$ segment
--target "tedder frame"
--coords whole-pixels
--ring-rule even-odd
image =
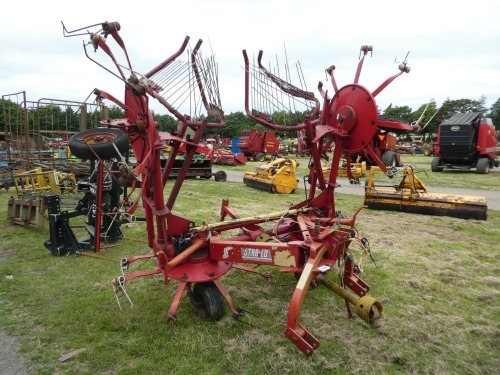
[[[88,45],[106,52],[118,72],[115,76],[123,81],[125,90],[123,102],[105,91],[94,89],[97,98],[111,101],[125,111],[125,119],[104,120],[100,127],[74,135],[68,143],[72,153],[78,157],[90,159],[119,159],[126,150],[123,140],[126,136],[137,161],[137,165],[121,168],[120,173],[132,191],[138,191],[137,198],[123,206],[130,215],[141,205],[145,216],[148,243],[151,253],[121,259],[123,274],[114,279],[115,293],[126,293],[125,284],[134,278],[162,274],[165,284],[176,280],[179,285],[168,311],[168,320],[176,322],[179,302],[186,293],[202,317],[208,320],[222,319],[226,302],[236,319],[241,318],[246,312],[237,306],[223,283],[223,277],[232,269],[260,273],[258,265],[275,266],[297,278],[297,283],[289,304],[285,336],[308,357],[319,347],[319,340],[300,322],[301,308],[310,285],[316,283],[325,285],[345,300],[348,313],[352,317],[352,304],[357,315],[373,326],[379,325],[382,312],[382,304],[369,295],[370,286],[360,278],[361,271],[350,249],[351,243],[369,252],[369,241],[360,235],[355,226],[361,207],[350,217],[344,217],[336,207],[334,194],[341,157],[363,150],[369,153],[385,173],[392,176],[393,170],[382,164],[370,147],[370,142],[377,130],[379,122],[375,97],[398,76],[410,70],[406,60],[399,64],[399,72],[388,78],[373,93],[358,83],[365,56],[372,51],[372,46],[362,46],[354,83],[338,88],[333,75],[333,67],[328,67],[333,87],[331,96],[319,83],[318,88],[323,99],[322,105],[313,93],[297,87],[267,70],[261,63],[262,51],[258,54],[258,63],[252,65],[244,49],[245,109],[248,116],[267,128],[282,131],[306,131],[311,157],[306,198],[281,210],[258,216],[241,217],[229,207],[229,201],[223,198],[219,222],[196,225],[191,219],[175,214],[174,206],[191,161],[206,129],[224,127],[224,116],[219,95],[216,64],[200,52],[201,39],[192,50],[188,49],[189,37],[185,38],[178,51],[147,73],[141,74],[133,69],[117,22],[105,22],[70,31],[63,25],[64,36],[89,35],[90,43],[84,43],[85,53],[89,59],[104,67],[87,53]],[[293,100],[307,109],[308,113],[301,121],[293,124],[280,124],[269,110],[259,107],[259,103],[274,100],[273,91],[289,98],[275,101],[283,104]],[[157,99],[178,121],[179,127],[176,133],[160,133],[149,106],[149,98]],[[182,142],[186,145],[185,162],[174,181],[168,178]],[[190,94],[195,114],[184,115],[173,96]],[[326,178],[323,173],[321,156],[335,144],[331,171]],[[155,259],[155,266],[149,270],[126,271],[135,262],[142,259]],[[109,36],[119,45],[126,59],[126,64],[119,64],[107,42]],[[167,146],[172,146],[167,160],[161,160],[161,151]],[[327,275],[338,273],[338,282],[331,281]],[[163,193],[167,184],[172,184],[169,194]],[[188,62],[180,61],[184,53]],[[292,110],[288,107],[275,110]]]

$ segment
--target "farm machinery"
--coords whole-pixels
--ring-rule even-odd
[[[28,195],[35,196],[42,196],[48,194],[73,194],[77,192],[77,184],[75,176],[71,173],[59,172],[56,170],[45,171],[40,167],[33,168],[34,169],[14,175],[14,183],[19,198],[20,197]]]
[[[362,177],[364,177],[367,170],[366,161],[360,161],[359,157],[355,162],[350,161],[350,173],[353,178],[357,180]],[[338,177],[348,177],[347,168],[348,163],[346,159],[341,159],[339,167]]]
[[[222,165],[229,165],[238,166],[245,165],[248,160],[246,156],[242,153],[234,153],[231,151],[226,149],[213,138],[208,138],[203,142],[198,145],[196,153],[198,157],[207,159],[211,161],[211,164]],[[179,154],[184,154],[186,148],[184,143],[182,143],[179,150]],[[167,154],[171,148],[171,146],[166,149]]]
[[[125,87],[124,102],[101,90],[94,91],[98,99],[110,100],[125,110],[126,118],[104,121],[103,126],[72,137],[68,145],[74,154],[82,158],[119,159],[125,150],[122,140],[127,139],[137,158],[137,166],[125,170],[132,189],[138,191],[137,197],[121,208],[131,215],[141,202],[145,217],[148,244],[153,252],[121,259],[123,273],[113,281],[116,294],[128,296],[125,284],[136,278],[161,274],[165,284],[176,281],[179,285],[168,310],[168,320],[176,323],[178,307],[182,297],[187,294],[200,316],[211,321],[223,319],[227,303],[235,319],[245,319],[245,310],[239,308],[224,285],[223,279],[231,269],[257,273],[269,279],[269,273],[259,271],[258,266],[274,266],[298,279],[289,304],[285,336],[305,355],[310,356],[320,345],[319,340],[300,322],[302,306],[311,283],[324,285],[345,300],[348,316],[357,315],[372,326],[379,326],[382,313],[382,304],[369,295],[370,286],[360,278],[361,268],[355,258],[355,247],[361,248],[365,254],[370,253],[369,242],[355,227],[360,208],[350,217],[346,217],[336,208],[334,191],[337,186],[338,166],[342,155],[370,149],[370,140],[375,136],[378,118],[375,97],[398,76],[410,70],[406,60],[399,65],[399,72],[388,78],[373,93],[357,83],[363,62],[371,47],[363,46],[354,82],[338,89],[332,73],[333,95],[323,94],[323,109],[313,93],[297,87],[266,70],[261,62],[263,51],[259,52],[258,64],[251,64],[244,49],[245,73],[245,110],[250,117],[269,129],[294,132],[303,129],[307,134],[311,156],[310,171],[308,177],[309,186],[306,199],[280,210],[260,215],[242,216],[230,208],[228,199],[222,199],[219,221],[198,224],[175,213],[175,204],[186,176],[186,172],[204,132],[208,129],[224,126],[224,118],[214,75],[215,66],[212,58],[203,58],[200,52],[201,40],[188,52],[189,37],[185,38],[179,50],[147,73],[140,74],[132,67],[116,22],[106,22],[71,31],[64,29],[65,36],[88,35],[95,50],[100,49],[111,58]],[[260,96],[283,104],[295,101],[310,113],[301,123],[282,125],[277,123],[257,105],[264,100],[249,101]],[[195,95],[200,100],[195,108],[206,113],[185,115],[172,104],[173,81],[182,77],[191,81],[185,83],[190,95]],[[180,121],[178,133],[160,136],[148,105],[149,97],[154,98]],[[325,138],[329,147],[335,141],[332,168],[327,179],[323,174],[321,159]],[[181,142],[186,144],[185,162],[174,181],[169,178]],[[117,43],[127,60],[126,65],[118,64],[107,42],[109,36]],[[130,270],[135,261],[155,259],[155,266],[149,270]],[[160,161],[160,152],[168,144],[172,149],[163,167]],[[369,154],[390,174],[374,152],[369,150]],[[190,141],[185,140],[188,128],[195,134]],[[187,63],[179,59],[186,51]],[[327,277],[336,274],[338,281],[333,281]],[[279,99],[269,95],[279,91]],[[126,77],[123,65],[131,75]],[[168,194],[163,192],[171,184]]]
[[[365,150],[354,156],[357,160],[360,157],[359,161],[365,161],[368,166],[377,166],[377,158],[382,161],[383,164],[390,167],[401,167],[402,165],[397,143],[397,134],[412,132],[416,132],[417,128],[411,124],[409,124],[402,120],[391,116],[381,115],[378,118],[376,134],[371,141],[371,148],[377,157],[376,160],[370,153]]]
[[[276,136],[274,131],[248,130],[242,130],[237,146],[246,158],[262,162],[268,160],[276,158],[279,152],[280,143]],[[262,112],[261,116],[266,116],[266,114]]]
[[[368,208],[413,213],[461,218],[466,219],[487,220],[487,207],[486,198],[482,196],[462,195],[446,193],[439,193],[431,192],[415,172],[412,166],[406,166],[400,169],[394,177],[401,176],[400,182],[394,183],[388,179],[381,171],[379,167],[375,166],[370,169],[368,178],[366,182],[364,203]]]
[[[214,139],[207,139],[204,144],[200,145],[198,148],[198,153],[202,155],[211,160],[213,164],[220,165],[224,165],[241,166],[246,164],[248,160],[246,156],[242,153],[233,153],[232,151],[225,149],[216,143]]]
[[[296,175],[296,169],[299,164],[296,160],[288,158],[278,158],[266,164],[260,165],[255,172],[246,171],[244,175],[243,181],[245,185],[270,192],[282,194],[290,194],[294,192],[298,186],[298,181]]]
[[[248,160],[244,154],[240,153],[234,153],[231,151],[215,146],[216,147],[210,148],[208,155],[206,156],[212,160],[213,164],[222,165],[241,166],[246,164]]]
[[[432,159],[431,168],[432,172],[441,172],[444,168],[461,169],[469,170],[475,168],[477,174],[487,174],[495,167],[500,167],[500,161],[498,158],[498,135],[491,119],[483,117],[480,113],[474,112],[467,113],[458,113],[445,120],[438,128],[437,144],[435,148],[436,156]]]
[[[482,196],[431,192],[418,176],[413,167],[408,165],[401,168],[395,169],[397,175],[402,177],[398,183],[394,183],[392,178],[388,179],[377,166],[371,168],[365,186],[365,193],[364,204],[371,209],[379,209],[431,215],[455,217],[464,219],[487,220],[487,207],[486,198]],[[444,160],[460,164],[462,168],[469,168],[477,164],[478,173],[488,173],[490,165],[495,166],[494,156],[496,155],[493,147],[496,143],[496,133],[488,120],[479,121],[481,116],[476,113],[468,114],[456,114],[442,124],[439,132],[443,131],[444,154],[448,157],[434,157],[431,167],[433,172],[440,171],[444,168]],[[419,119],[411,125],[417,129],[421,128],[419,122],[423,119],[423,112]],[[483,146],[474,147],[479,138]],[[480,137],[478,129],[482,129]],[[430,119],[423,128],[429,124]],[[431,118],[436,115],[437,110]]]

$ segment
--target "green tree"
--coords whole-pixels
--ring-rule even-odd
[[[215,133],[223,137],[232,138],[236,138],[240,136],[242,130],[251,129],[265,129],[260,125],[258,124],[245,114],[240,111],[232,113],[225,115],[225,127],[218,129]]]
[[[500,131],[500,97],[491,107],[489,112],[487,115],[487,117],[491,118],[496,129]]]
[[[484,96],[479,100],[464,99],[452,100],[448,99],[444,101],[442,105],[439,113],[437,116],[440,122],[450,117],[454,114],[458,113],[477,112],[481,113],[486,114],[487,110],[485,106],[486,100]]]
[[[436,118],[438,113],[440,112],[440,108],[437,108],[437,104],[433,98],[429,103],[421,105],[413,114],[413,119],[412,123],[418,121],[421,129],[420,132],[425,138],[430,138],[432,134],[436,133],[439,125],[440,121]]]
[[[413,119],[413,114],[411,108],[408,106],[398,106],[392,107],[392,103],[383,111],[383,115],[391,116],[399,118],[404,120],[408,122],[409,124]]]
[[[65,120],[66,118],[61,109],[58,105],[48,104],[48,105],[36,107],[27,111],[34,113],[36,120],[36,125],[32,125],[41,130],[53,131],[66,130],[66,124]]]
[[[125,116],[125,111],[123,110],[119,107],[115,105],[112,106],[108,108],[108,115],[109,119],[117,119],[124,118]]]
[[[171,133],[176,131],[178,126],[178,120],[172,116],[168,115],[169,114],[160,115],[153,113],[153,117],[155,121],[159,124],[159,129],[160,131],[169,132]]]
[[[0,132],[5,132],[5,131],[13,128],[15,129],[21,121],[20,116],[22,115],[21,106],[10,100],[4,99],[0,99],[0,108],[2,112],[0,116]]]

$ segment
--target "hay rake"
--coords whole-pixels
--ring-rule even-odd
[[[200,315],[209,321],[223,318],[226,302],[236,319],[241,319],[246,312],[237,306],[221,280],[231,268],[262,274],[256,267],[260,265],[277,266],[283,272],[294,274],[298,281],[289,305],[285,336],[308,357],[319,347],[319,340],[300,323],[300,311],[310,284],[321,283],[342,297],[346,303],[348,314],[352,316],[351,305],[355,306],[356,315],[376,327],[382,314],[382,305],[368,294],[370,287],[359,277],[360,269],[351,253],[350,246],[353,242],[369,252],[368,240],[360,236],[354,225],[362,206],[348,219],[335,207],[334,193],[340,157],[345,153],[358,151],[366,147],[377,126],[377,110],[373,94],[356,82],[338,89],[332,76],[335,93],[331,99],[319,86],[323,96],[323,110],[313,93],[294,86],[262,66],[260,51],[258,63],[251,65],[245,50],[245,110],[251,118],[268,128],[287,131],[305,130],[312,159],[308,178],[309,186],[306,199],[283,210],[257,216],[242,217],[231,209],[227,199],[222,200],[219,222],[196,225],[192,220],[174,214],[174,206],[191,160],[205,129],[224,126],[224,115],[220,104],[214,59],[202,60],[199,51],[201,40],[188,55],[188,64],[176,60],[185,52],[189,40],[188,36],[178,51],[148,73],[140,75],[132,69],[124,44],[119,35],[120,25],[115,22],[92,25],[100,30],[92,33],[90,27],[64,32],[66,36],[86,34],[90,36],[92,46],[105,52],[113,61],[125,86],[124,103],[102,90],[94,90],[98,98],[110,100],[125,110],[126,119],[104,121],[102,128],[93,129],[82,135],[76,134],[70,142],[71,151],[79,157],[118,157],[125,149],[116,147],[125,134],[137,158],[137,166],[129,170],[132,187],[138,189],[145,216],[148,244],[153,253],[121,259],[123,274],[114,280],[115,291],[126,293],[125,286],[128,281],[143,276],[162,275],[165,283],[177,281],[179,286],[168,311],[168,319],[176,322],[179,302],[186,293]],[[148,97],[153,97],[180,121],[179,132],[161,137],[148,106]],[[185,168],[174,181],[170,194],[164,199],[164,190],[181,142],[186,143]],[[190,99],[197,99],[206,114],[184,115],[174,104],[184,102],[188,91]],[[127,59],[127,69],[118,63],[105,41],[109,35],[119,44]],[[333,143],[335,147],[331,172],[327,178],[323,176],[321,156]],[[125,272],[133,262],[144,259],[155,259],[155,268],[145,271]],[[307,115],[297,122],[278,122],[275,113],[304,111]],[[172,149],[165,164],[160,163],[160,151],[168,144]],[[325,278],[336,269],[339,275],[339,282],[335,283]],[[398,75],[394,75],[377,89],[377,94]],[[129,205],[132,214],[140,203],[138,199]],[[187,129],[194,131],[194,136],[188,140]],[[358,65],[358,76],[367,49]],[[400,72],[409,70],[405,63]],[[125,77],[124,70],[130,71],[130,77]]]

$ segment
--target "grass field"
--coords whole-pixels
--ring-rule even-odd
[[[272,281],[233,269],[222,280],[238,306],[256,315],[247,315],[247,325],[235,320],[228,314],[220,321],[211,324],[196,317],[186,297],[180,302],[177,326],[167,322],[167,312],[177,287],[175,282],[164,285],[162,277],[146,277],[131,281],[126,288],[134,306],[122,297],[118,306],[111,283],[120,273],[120,258],[148,253],[144,223],[138,222],[122,226],[125,237],[114,246],[102,250],[99,258],[81,255],[53,257],[43,245],[49,238],[48,225],[41,229],[28,229],[10,224],[6,218],[7,200],[12,193],[1,191],[0,196],[0,302],[0,326],[21,340],[22,348],[35,374],[462,374],[497,374],[500,367],[500,308],[500,211],[489,211],[487,222],[391,212],[363,210],[358,218],[357,230],[369,239],[375,262],[363,257],[363,279],[372,286],[370,294],[384,304],[383,326],[375,330],[360,320],[347,318],[344,301],[322,286],[308,291],[300,320],[322,343],[311,357],[305,357],[283,335],[286,324],[288,304],[296,283],[295,278],[272,267],[260,269],[273,273]],[[233,209],[242,216],[281,210],[303,198],[297,195],[274,195],[252,189],[238,183],[219,183],[212,180],[186,180],[174,211],[199,223],[218,221],[221,199],[228,198]],[[362,203],[362,197],[336,194],[336,206],[346,215],[351,215]],[[153,269],[153,262],[135,262],[129,271]],[[87,349],[64,363],[57,361],[64,354],[83,348]],[[74,230],[79,238],[87,234],[79,228]],[[83,220],[79,218],[74,221],[75,229]],[[475,173],[460,178],[476,178]]]

